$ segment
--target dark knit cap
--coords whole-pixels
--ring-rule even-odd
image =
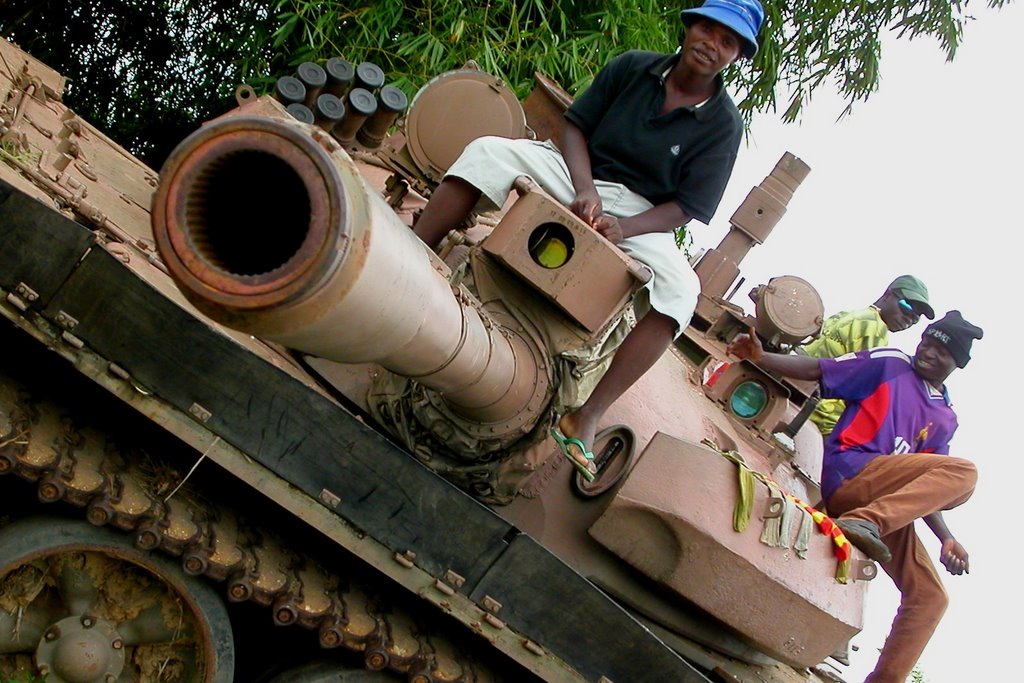
[[[970,352],[973,339],[981,339],[983,335],[983,330],[964,319],[958,310],[951,310],[944,317],[928,326],[922,335],[934,339],[946,346],[959,368],[964,368],[970,359]]]

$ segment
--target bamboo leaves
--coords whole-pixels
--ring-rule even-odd
[[[702,0],[469,0],[94,0],[86,3],[75,0],[0,0],[0,30],[71,77],[70,103],[156,167],[185,131],[224,109],[239,81],[267,91],[278,76],[292,72],[300,62],[342,56],[352,61],[374,61],[410,96],[431,77],[474,60],[524,97],[533,85],[533,71],[541,71],[575,94],[589,85],[597,71],[611,58],[629,49],[671,52],[682,36],[678,10],[698,5]],[[755,61],[741,63],[725,72],[732,93],[748,121],[755,111],[779,111],[786,121],[797,120],[817,89],[830,88],[845,97],[848,110],[877,90],[882,71],[881,39],[887,34],[907,40],[926,37],[938,41],[949,60],[954,57],[971,19],[966,0],[763,0],[766,16]],[[989,7],[1000,8],[1009,0],[984,0]]]
[[[603,64],[628,48],[667,52],[677,45],[680,35],[679,9],[699,5],[701,0],[665,4],[662,0],[488,0],[396,2],[392,0],[364,0],[361,4],[307,0],[280,0],[274,46],[281,69],[295,64],[295,53],[326,58],[340,52],[351,60],[374,59],[388,73],[397,74],[401,86],[414,90],[436,74],[474,60],[524,97],[532,86],[533,71],[540,70],[574,93],[586,87]],[[876,90],[880,79],[881,37],[886,30],[906,39],[930,35],[939,41],[950,60],[963,37],[967,0],[764,0],[766,19],[760,38],[761,49],[752,64],[744,63],[726,73],[747,120],[756,111],[775,111],[780,97],[787,103],[781,116],[788,121],[796,120],[816,89],[831,84],[848,102],[847,110]],[[316,24],[316,30],[296,30],[295,23]],[[988,0],[990,6],[999,7],[1008,0]]]

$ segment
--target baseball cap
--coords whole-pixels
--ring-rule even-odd
[[[927,286],[917,277],[910,275],[903,275],[894,279],[887,289],[896,291],[904,298],[910,302],[916,303],[921,312],[930,320],[934,319],[934,311],[929,302],[929,298]]]
[[[758,47],[756,38],[764,18],[764,12],[759,0],[706,0],[701,7],[685,10],[680,13],[680,19],[687,28],[699,18],[706,18],[721,24],[731,29],[739,35],[743,43],[742,50],[743,57],[751,58],[756,54]]]

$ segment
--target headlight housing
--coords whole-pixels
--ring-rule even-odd
[[[766,388],[759,382],[750,380],[739,383],[731,394],[728,400],[729,409],[738,419],[749,420],[755,418],[765,409],[769,398]]]

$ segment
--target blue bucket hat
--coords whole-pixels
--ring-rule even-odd
[[[721,24],[731,29],[740,36],[743,44],[741,54],[747,58],[751,58],[756,54],[758,47],[756,38],[764,18],[764,10],[758,0],[706,0],[701,7],[682,11],[679,17],[688,29],[692,23],[701,18],[706,18]]]

